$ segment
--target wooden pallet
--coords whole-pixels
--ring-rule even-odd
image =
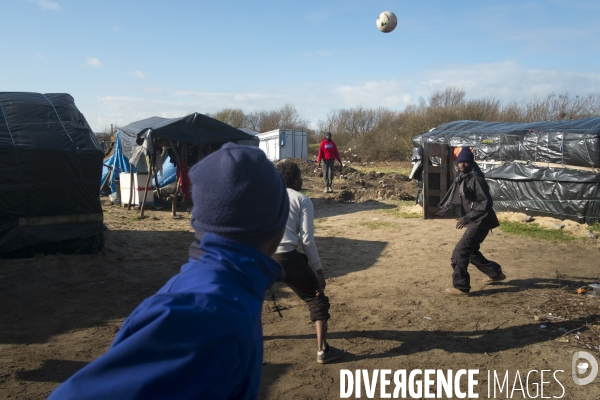
[[[424,143],[423,176],[423,219],[432,218],[439,209],[438,205],[441,200],[448,190],[450,178],[450,154],[448,144]],[[432,165],[431,157],[440,157],[440,165]]]

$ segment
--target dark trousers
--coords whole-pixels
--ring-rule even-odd
[[[470,276],[467,270],[469,263],[475,265],[478,269],[489,277],[496,277],[501,271],[501,266],[495,262],[485,258],[479,250],[481,244],[485,239],[490,231],[486,229],[468,228],[457,244],[452,254],[451,263],[454,272],[452,276],[453,280],[453,286],[458,289],[463,290],[470,290]]]
[[[274,254],[272,258],[283,266],[286,276],[284,282],[309,306],[310,318],[313,322],[319,320],[327,320],[331,317],[328,311],[330,307],[329,299],[323,294],[316,296],[316,291],[321,289],[316,275],[308,264],[306,256],[296,250],[290,252]]]
[[[322,161],[324,182],[326,187],[331,187],[334,175],[334,166],[335,160],[329,160],[323,159]]]

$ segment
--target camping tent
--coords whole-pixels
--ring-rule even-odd
[[[115,179],[119,173],[128,173],[133,164],[134,176],[124,175],[124,179],[131,178],[135,183],[122,182],[122,188],[125,192],[122,201],[131,198],[140,205],[143,199],[152,198],[153,183],[157,181],[160,187],[179,180],[179,175],[184,176],[180,181],[184,187],[184,196],[187,196],[186,189],[187,168],[197,162],[206,154],[216,149],[226,142],[234,142],[242,144],[258,146],[259,141],[256,137],[210,117],[197,113],[179,118],[166,118],[154,117],[132,123],[117,131],[114,154],[104,162],[106,167],[103,172],[102,185],[109,184],[112,192],[116,191]],[[136,191],[133,196],[124,188],[132,185]],[[178,164],[180,160],[184,168],[174,169],[174,164]],[[136,183],[139,174],[143,184]],[[152,174],[157,175],[152,183]],[[141,191],[146,192],[145,196],[141,196]]]
[[[0,97],[0,254],[19,251],[26,256],[28,250],[44,252],[59,251],[65,253],[73,251],[100,250],[103,245],[103,217],[99,194],[99,186],[102,167],[103,152],[86,120],[74,104],[74,100],[69,94],[46,94],[15,92],[1,92]]]
[[[164,140],[186,144],[194,145],[200,148],[206,145],[220,145],[229,142],[238,142],[244,140],[256,140],[253,136],[222,122],[199,113],[195,113],[179,118],[169,118],[153,117],[132,123],[120,129],[122,142],[123,153],[127,159],[131,160],[135,152],[144,142],[143,135],[159,140]]]
[[[527,123],[486,122],[480,121],[455,121],[440,126],[413,138],[416,155],[427,143],[448,145],[449,149],[470,145],[474,150],[476,161],[485,173],[494,202],[494,208],[499,211],[523,212],[532,215],[543,215],[589,223],[600,221],[600,117],[586,119]],[[423,154],[423,162],[436,163],[440,161]]]
[[[130,164],[128,159],[124,156],[121,144],[121,131],[117,129],[116,137],[113,149],[113,154],[104,160],[101,182],[101,188],[108,188],[107,193],[117,193],[117,188],[114,178],[118,177],[121,172],[130,173]],[[162,164],[161,171],[157,171],[159,186],[160,188],[175,182],[176,178],[176,167],[171,161],[170,157],[167,156]]]

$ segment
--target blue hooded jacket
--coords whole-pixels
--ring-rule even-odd
[[[258,397],[262,365],[263,347],[261,314],[265,293],[280,273],[280,265],[253,247],[212,234],[206,234],[199,245],[205,252],[199,260],[191,258],[181,269],[180,273],[169,280],[166,285],[136,308],[124,323],[108,351],[103,355],[76,373],[50,395],[49,399],[253,399]]]

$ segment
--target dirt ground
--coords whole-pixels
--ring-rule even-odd
[[[578,287],[600,282],[599,245],[587,237],[569,242],[550,242],[511,236],[497,229],[483,242],[482,253],[501,264],[508,280],[485,287],[482,274],[471,266],[472,294],[469,298],[449,298],[443,290],[451,285],[450,255],[462,232],[455,229],[453,219],[429,220],[401,217],[419,210],[396,201],[413,199],[417,189],[405,177],[375,174],[366,178],[356,171],[342,171],[351,178],[335,180],[333,194],[323,194],[321,181],[311,164],[304,165],[304,186],[313,199],[316,216],[316,240],[327,279],[326,293],[331,300],[330,343],[347,351],[347,355],[338,363],[323,365],[316,364],[316,341],[306,306],[284,285],[274,285],[275,304],[268,293],[263,309],[264,361],[260,397],[264,399],[340,399],[340,370],[378,370],[478,369],[476,392],[483,398],[488,398],[488,370],[503,379],[508,370],[509,392],[497,390],[496,398],[524,398],[517,376],[534,397],[541,370],[551,370],[544,377],[544,396],[568,399],[600,399],[600,376],[587,386],[576,386],[570,376],[572,356],[576,351],[585,350],[600,360],[600,298],[574,292]],[[138,219],[138,212],[105,203],[106,255],[49,255],[28,259],[0,261],[0,399],[42,399],[72,374],[106,351],[124,319],[143,299],[153,294],[186,262],[188,247],[193,238],[185,205],[180,208],[181,219],[172,219],[169,210],[148,210],[144,219]],[[528,387],[525,379],[530,369],[539,371],[531,374]],[[344,191],[355,196],[342,202]],[[363,385],[361,398],[367,398]],[[374,398],[380,396],[379,384]]]

